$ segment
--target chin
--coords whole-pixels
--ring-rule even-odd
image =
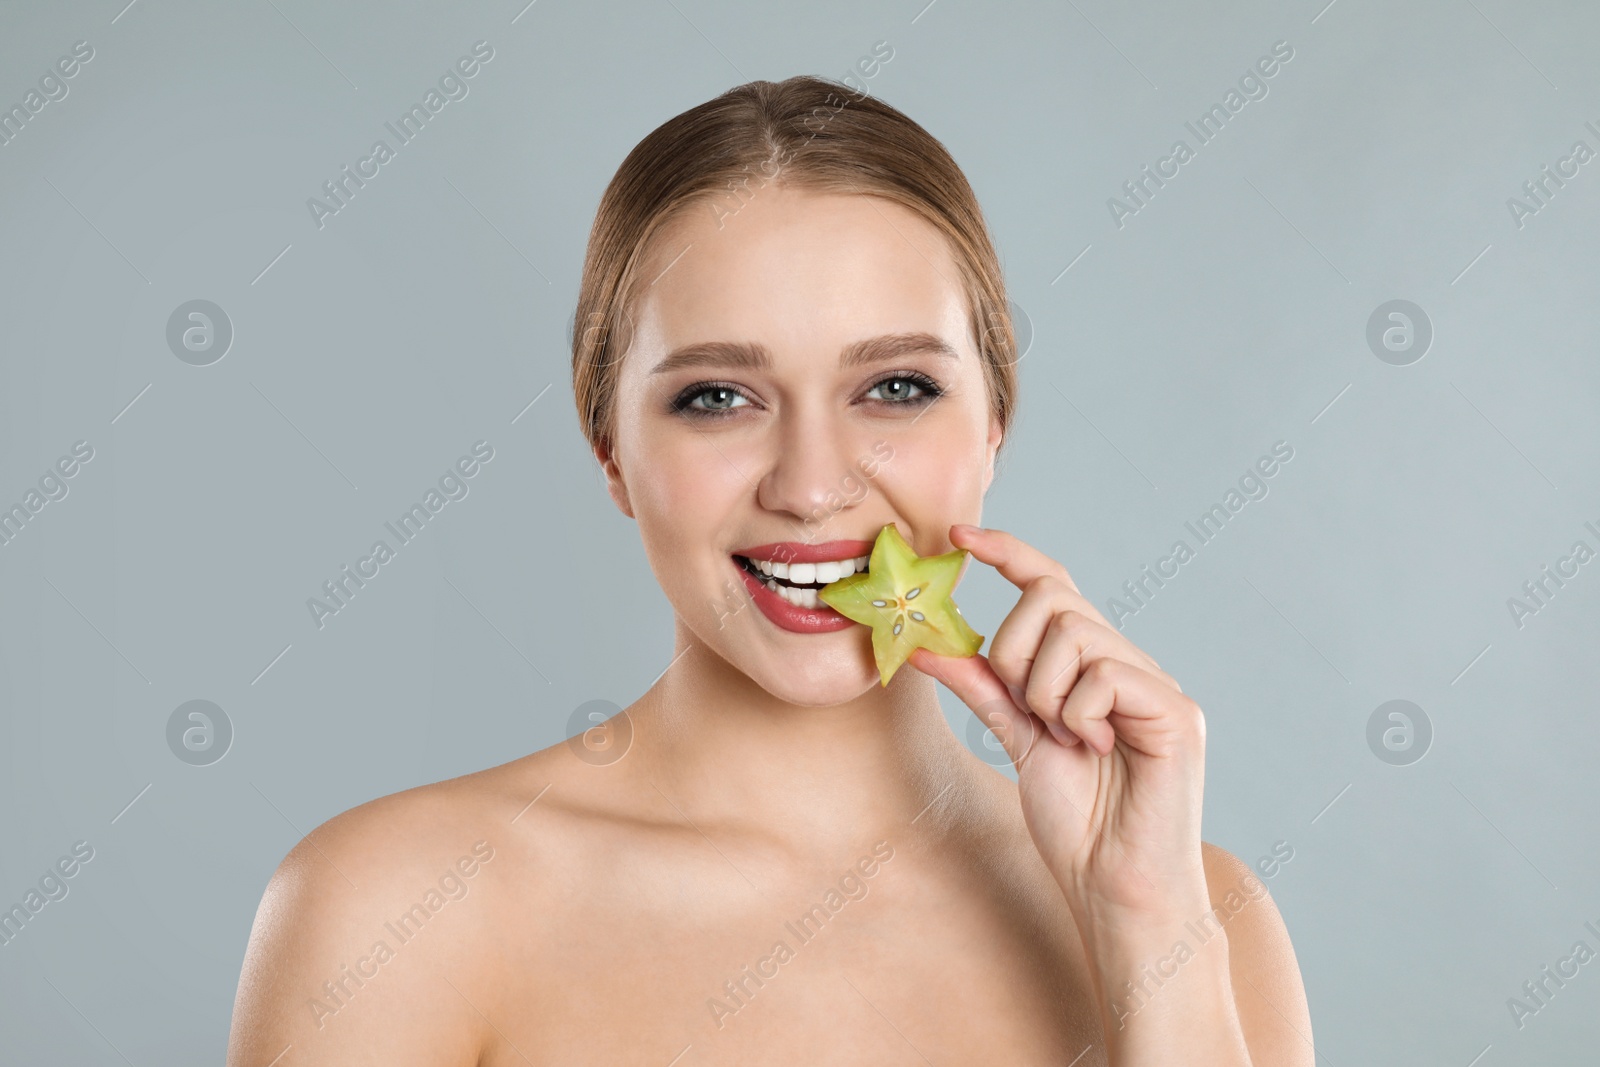
[[[775,698],[800,707],[833,707],[856,699],[881,687],[877,669],[869,662],[865,670],[845,664],[816,664],[810,672],[797,672],[782,665],[769,663],[749,666],[744,672],[756,684]]]

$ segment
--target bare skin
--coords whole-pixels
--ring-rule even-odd
[[[410,1065],[952,1063],[1310,1066],[1310,1020],[1292,947],[1277,909],[1244,863],[1198,838],[1204,732],[1199,710],[1149,656],[1104,623],[1061,565],[1004,532],[975,530],[998,444],[958,273],[939,233],[905,208],[871,197],[816,195],[771,184],[720,227],[713,212],[688,214],[657,240],[618,389],[618,436],[597,453],[618,509],[638,522],[646,553],[677,618],[673,661],[658,682],[602,731],[472,775],[384,797],[325,822],[286,857],[262,899],[241,979],[228,1058],[231,1067],[316,1063]],[[961,546],[1019,588],[1019,601],[979,656],[956,661],[919,652],[882,688],[863,626],[820,635],[785,632],[727,588],[740,545],[872,536],[892,520],[923,556]],[[1006,705],[995,725],[1019,765],[1020,787],[971,754],[942,717],[935,677],[972,709]],[[772,356],[767,367],[651,369],[671,350],[700,341],[759,341]],[[956,358],[912,351],[881,365],[840,368],[837,355],[857,339],[916,331],[945,339]],[[867,494],[840,500],[841,478],[880,441],[894,450]],[[687,417],[669,401],[711,377],[736,389],[692,396],[727,413]],[[937,400],[907,402],[914,390],[880,383],[911,369],[939,383]],[[1119,985],[1144,973],[1150,994],[1130,1001]]]

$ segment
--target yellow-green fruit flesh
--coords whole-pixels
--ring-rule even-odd
[[[867,572],[849,575],[820,588],[818,599],[852,620],[871,627],[875,661],[884,687],[916,648],[921,647],[939,655],[961,657],[975,656],[985,639],[968,625],[951,596],[968,551],[961,550],[920,558],[900,534],[895,523],[884,525],[875,541]]]

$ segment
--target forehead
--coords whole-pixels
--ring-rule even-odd
[[[881,197],[815,192],[771,185],[753,186],[739,200],[731,195],[692,206],[657,234],[641,274],[643,288],[636,308],[636,341],[645,353],[657,355],[682,344],[703,341],[760,341],[780,352],[834,350],[863,337],[894,332],[924,331],[935,334],[974,359],[965,293],[952,251],[942,233],[911,210]]]

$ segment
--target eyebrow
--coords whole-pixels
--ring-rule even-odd
[[[752,371],[769,370],[772,364],[771,352],[760,343],[715,341],[694,343],[676,348],[653,368],[652,375],[667,373],[689,366],[716,366]],[[839,367],[844,369],[900,359],[913,354],[930,353],[944,359],[959,359],[959,353],[942,338],[928,332],[906,332],[882,335],[851,343],[842,350]]]

